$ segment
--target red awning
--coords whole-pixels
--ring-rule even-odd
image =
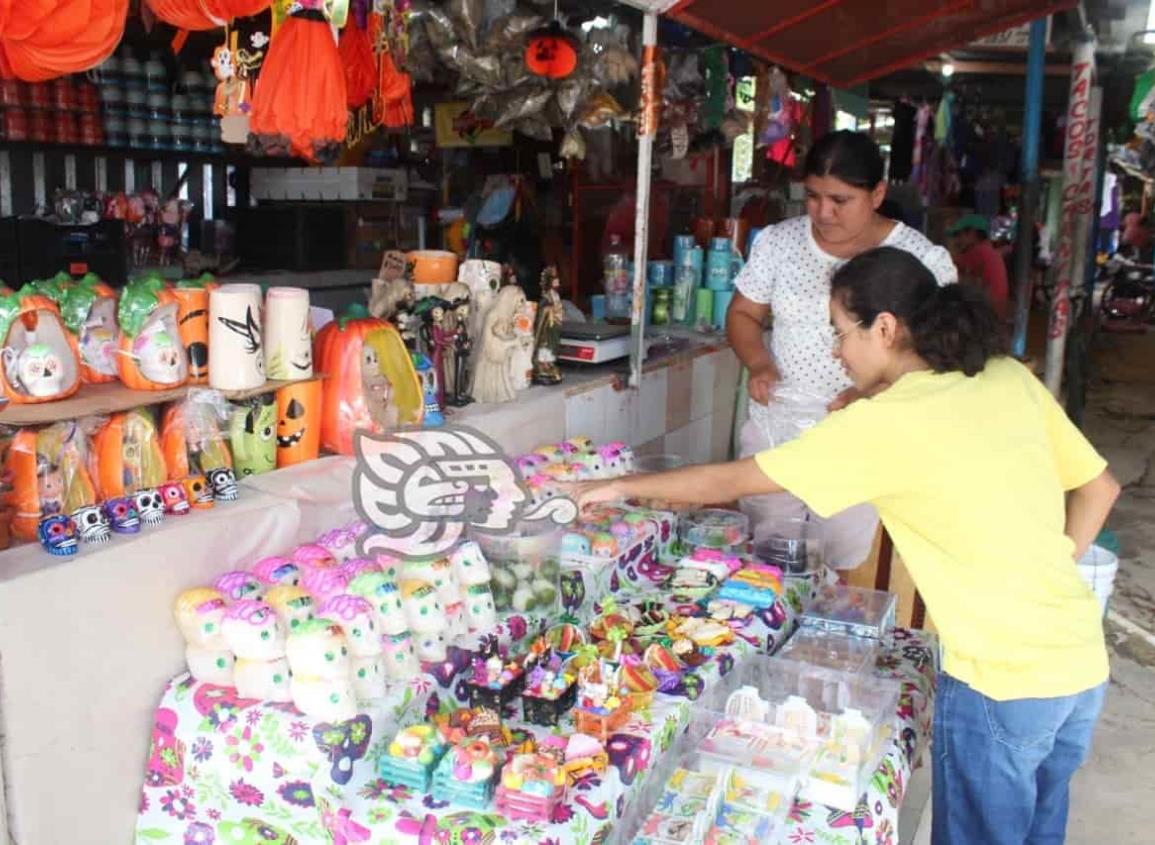
[[[1074,6],[1077,0],[679,0],[667,13],[670,17],[709,36],[734,45],[758,57],[838,87],[849,87],[900,69],[989,35]]]

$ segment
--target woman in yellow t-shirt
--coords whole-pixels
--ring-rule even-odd
[[[866,501],[875,505],[936,621],[945,651],[935,705],[933,839],[936,845],[1062,842],[1066,824],[1069,779],[1085,757],[1109,672],[1099,607],[1074,565],[1101,528],[1120,490],[1106,465],[1031,372],[1004,354],[1000,323],[983,295],[964,286],[939,287],[922,262],[903,250],[882,246],[851,259],[832,279],[830,312],[836,338],[835,353],[861,393],[869,397],[838,411],[792,442],[741,461],[579,485],[578,496],[583,506],[630,496],[709,504],[787,490],[823,516]]]

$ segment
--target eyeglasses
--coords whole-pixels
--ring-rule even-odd
[[[834,332],[834,347],[837,348],[841,347],[846,337],[853,331],[863,325],[863,321],[859,320],[847,329],[841,332]]]

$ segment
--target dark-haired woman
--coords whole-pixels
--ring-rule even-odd
[[[772,446],[771,433],[790,428],[793,417],[821,415],[829,403],[839,408],[859,395],[830,354],[834,340],[828,314],[831,275],[844,261],[881,244],[902,249],[920,258],[941,285],[957,282],[957,272],[948,251],[929,242],[921,233],[878,212],[888,190],[883,178],[884,164],[877,145],[865,134],[841,131],[825,135],[811,149],[805,162],[806,215],[766,228],[754,243],[749,261],[735,282],[737,290],[727,317],[727,337],[749,373],[750,412],[742,431],[740,456],[747,457]],[[872,507],[864,506],[835,515],[826,525],[828,559],[835,569],[856,567],[868,555],[878,518]],[[805,517],[806,509],[793,495],[779,494],[743,499],[742,508],[752,520],[756,540],[773,530],[774,519]],[[764,340],[764,326],[768,313],[774,320],[769,351]]]
[[[859,390],[870,396],[835,412],[797,439],[746,460],[576,486],[582,505],[628,497],[719,503],[736,497],[789,490],[822,516],[868,501],[877,508],[939,629],[945,655],[935,702],[933,756],[933,841],[938,845],[1062,843],[1066,823],[1068,782],[1087,752],[1109,670],[1097,602],[1074,565],[1101,528],[1120,490],[1106,465],[1032,373],[1003,352],[999,321],[982,294],[960,285],[940,287],[925,266],[904,250],[883,246],[852,259],[834,275],[829,308],[837,358]]]

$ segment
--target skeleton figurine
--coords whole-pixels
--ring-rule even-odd
[[[80,539],[87,543],[92,543],[96,544],[108,542],[112,536],[108,518],[98,505],[87,505],[77,508],[72,515],[73,522],[79,533]]]
[[[164,513],[164,504],[160,493],[154,489],[145,489],[135,493],[134,499],[141,523],[145,525],[154,525],[159,524],[163,521]]]
[[[452,389],[446,393],[446,401],[450,406],[461,407],[473,402],[472,397],[468,395],[467,386],[469,375],[469,360],[473,350],[473,341],[469,332],[471,306],[468,298],[456,298],[452,304],[452,313],[457,325],[454,341],[452,360]]]

